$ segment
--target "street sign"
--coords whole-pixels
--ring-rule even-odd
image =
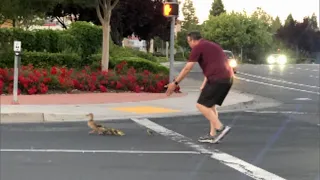
[[[21,41],[14,41],[14,47],[13,48],[15,52],[21,52]]]

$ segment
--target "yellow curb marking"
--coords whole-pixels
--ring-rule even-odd
[[[164,113],[177,112],[181,112],[178,110],[170,109],[158,107],[146,106],[136,106],[134,107],[122,107],[112,108],[110,109],[121,111],[135,113],[143,114],[154,113]]]

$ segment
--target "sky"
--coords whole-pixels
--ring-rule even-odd
[[[249,14],[255,11],[256,7],[260,7],[269,14],[274,17],[279,16],[281,21],[284,21],[289,14],[292,13],[294,19],[300,21],[306,16],[311,16],[314,12],[318,18],[318,23],[320,14],[319,11],[319,0],[306,0],[300,1],[296,0],[222,0],[227,11],[228,12],[232,11],[232,10],[240,12],[244,10]],[[207,19],[213,0],[193,0],[193,3],[196,10],[196,14],[199,19],[200,23],[201,23]],[[180,10],[179,19],[183,19],[182,11]],[[181,8],[185,0],[181,0]]]

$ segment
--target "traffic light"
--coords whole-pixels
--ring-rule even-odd
[[[165,2],[163,8],[163,15],[167,17],[178,16],[179,12],[179,6],[177,2]]]

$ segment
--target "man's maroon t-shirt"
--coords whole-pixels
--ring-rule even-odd
[[[233,71],[231,67],[230,67],[228,63],[227,58],[221,47],[217,44],[213,42],[211,42],[207,40],[201,39],[198,44],[194,47],[193,47],[189,56],[189,62],[198,62],[209,82],[212,81],[227,79],[233,77]]]

